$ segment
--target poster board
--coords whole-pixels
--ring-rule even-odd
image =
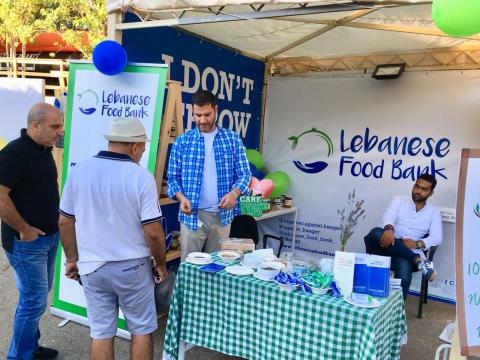
[[[30,108],[36,103],[44,101],[44,79],[12,78],[1,78],[0,80],[0,107],[2,110],[2,121],[0,121],[0,150],[9,142],[19,137],[21,128],[26,128],[27,124],[27,115]]]
[[[90,62],[72,62],[69,69],[69,81],[65,127],[65,143],[61,184],[62,190],[68,175],[68,170],[78,162],[85,160],[95,155],[101,150],[107,150],[107,142],[104,137],[107,132],[112,118],[119,117],[136,117],[143,122],[148,137],[152,140],[146,143],[146,150],[139,164],[154,174],[155,169],[163,107],[167,70],[166,65],[150,64],[128,64],[123,73],[116,76],[106,76],[97,71]],[[88,326],[86,303],[82,289],[78,282],[69,279],[64,276],[64,264],[66,260],[63,250],[60,246],[58,251],[56,265],[54,291],[51,313]],[[128,338],[130,334],[126,331],[124,317],[120,312],[117,335]]]
[[[461,354],[465,356],[480,356],[480,257],[478,237],[480,230],[480,188],[478,179],[480,178],[480,150],[464,149],[462,150],[457,197],[457,218],[455,252],[457,295],[457,317],[460,342]]]

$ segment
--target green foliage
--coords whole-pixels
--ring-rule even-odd
[[[15,47],[21,44],[25,44],[33,40],[38,32],[42,30],[43,25],[40,13],[42,0],[0,0],[0,37],[8,46]]]
[[[50,6],[42,10],[42,14],[45,18],[45,24],[51,24],[50,31],[56,31],[61,33],[64,40],[68,43],[74,46],[83,54],[85,58],[91,58],[91,54],[94,48],[98,43],[106,38],[106,9],[105,0],[42,0]]]
[[[92,51],[96,44],[106,38],[106,9],[105,0],[0,0],[0,37],[10,46],[15,46],[33,41],[38,33],[46,31],[61,33],[64,40],[78,49],[85,58],[90,58]]]

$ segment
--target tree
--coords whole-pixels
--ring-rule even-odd
[[[25,56],[26,45],[35,39],[38,33],[46,31],[58,32],[67,43],[74,46],[83,54],[84,58],[90,58],[95,45],[106,38],[106,9],[105,0],[0,0],[0,37],[5,43],[9,55],[14,58],[18,44],[22,44],[22,55]]]
[[[68,43],[74,46],[83,54],[84,58],[90,58],[95,45],[106,38],[106,19],[107,17],[105,0],[44,0],[49,6],[42,11],[46,24],[49,25],[49,30],[61,33],[63,39]]]
[[[26,50],[26,44],[34,39],[38,32],[43,31],[44,26],[41,15],[42,4],[42,0],[2,0],[0,3],[0,38],[4,39],[5,45],[7,52],[11,57],[15,57],[16,53],[16,49],[19,44],[22,44],[22,55],[25,56]]]

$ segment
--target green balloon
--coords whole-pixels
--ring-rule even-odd
[[[273,181],[274,185],[274,189],[270,195],[269,194],[269,198],[273,198],[281,196],[281,195],[286,193],[288,189],[290,181],[289,177],[285,172],[281,171],[277,171],[269,173],[265,176],[265,179],[270,179]]]
[[[433,0],[432,9],[432,16],[437,27],[446,34],[459,37],[470,36],[480,32],[480,1],[476,0]]]
[[[262,155],[259,151],[252,149],[247,149],[246,151],[246,155],[249,162],[250,163],[254,165],[258,170],[261,170],[262,169],[264,165],[264,161]]]

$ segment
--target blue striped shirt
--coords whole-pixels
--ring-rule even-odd
[[[181,192],[190,200],[192,207],[192,215],[186,215],[179,210],[178,220],[184,223],[191,231],[198,231],[198,210],[205,154],[205,146],[204,139],[197,128],[196,128],[178,137],[172,146],[167,173],[168,181],[168,196],[174,199],[177,192]],[[235,188],[239,189],[242,194],[247,194],[251,174],[244,146],[238,134],[228,129],[220,128],[214,140],[213,145],[217,170],[217,190],[219,199]],[[220,209],[220,220],[223,225],[228,225],[239,212],[239,205],[238,200],[236,206],[230,210]]]

